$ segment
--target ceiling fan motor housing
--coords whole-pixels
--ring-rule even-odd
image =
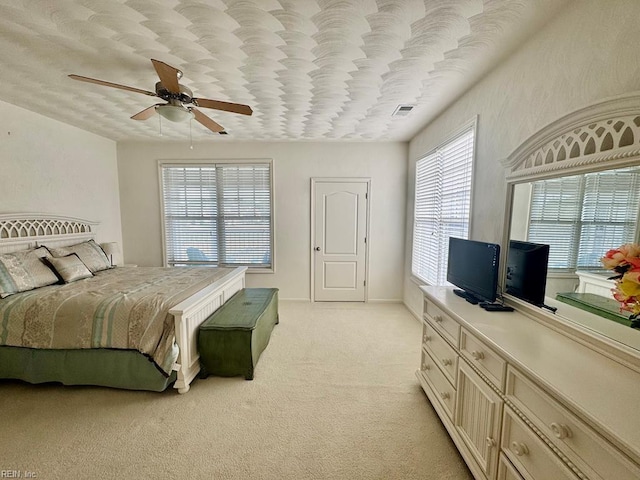
[[[176,100],[182,103],[192,103],[193,93],[189,88],[179,84],[180,93],[174,93],[170,92],[163,86],[161,82],[157,82],[155,85],[156,94],[161,98],[166,101]]]

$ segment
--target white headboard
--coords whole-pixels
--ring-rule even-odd
[[[38,213],[18,213],[14,214],[0,214],[0,253],[9,253],[36,247],[40,245],[59,247],[70,245],[91,239],[95,239],[95,232],[98,222],[69,217]]]

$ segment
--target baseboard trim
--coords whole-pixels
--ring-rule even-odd
[[[408,311],[419,321],[422,321],[422,315],[417,312],[412,308],[410,307],[408,303],[404,302],[403,302]]]
[[[366,303],[377,303],[396,304],[403,303],[403,299],[369,299],[368,302],[348,302],[344,301],[336,302],[312,302],[315,303]],[[281,296],[280,301],[301,302],[307,302],[307,303],[311,302],[311,298],[282,298]]]

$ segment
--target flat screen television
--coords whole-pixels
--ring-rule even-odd
[[[472,303],[484,302],[495,302],[499,269],[500,246],[496,244],[458,238],[450,236],[449,241],[447,281],[460,288],[461,291],[454,290],[454,292]]]
[[[521,241],[511,240],[507,257],[505,288],[506,293],[538,306],[544,306],[545,293],[549,252],[549,245]]]

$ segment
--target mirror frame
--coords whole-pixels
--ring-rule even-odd
[[[551,123],[528,138],[506,158],[500,161],[505,169],[507,191],[503,237],[503,245],[508,246],[510,238],[513,191],[516,184],[629,166],[640,165],[640,91],[635,93],[616,97],[591,105],[568,114]],[[577,340],[640,371],[640,351],[614,338],[609,337],[592,326],[560,314],[556,315],[505,293],[506,302],[554,329],[559,330]],[[506,257],[508,248],[502,248],[500,280],[504,286],[506,271]]]

